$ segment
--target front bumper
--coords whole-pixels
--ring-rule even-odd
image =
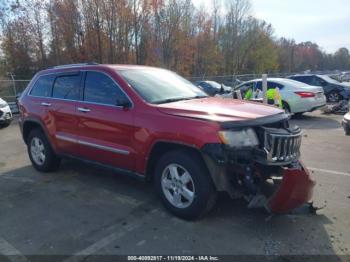
[[[9,107],[4,107],[6,108],[1,108],[0,111],[0,123],[7,123],[12,121],[13,117],[11,111]]]
[[[272,212],[277,213],[282,213],[290,211],[311,200],[313,192],[314,182],[306,168],[296,160],[291,164],[269,165],[257,162],[252,150],[229,151],[222,144],[208,144],[202,148],[202,155],[217,190],[227,192],[233,198],[239,198],[247,196],[247,191],[242,190],[242,185],[241,178],[250,172],[259,175],[262,180],[275,176],[278,176],[283,179],[279,185],[273,187],[273,191],[266,194],[267,201],[265,206]]]
[[[300,167],[294,168],[288,168],[284,169],[282,174],[283,178],[281,184],[275,192],[269,199],[267,203],[267,207],[271,212],[276,213],[285,213],[297,208],[311,200],[315,183],[315,182],[311,177],[307,169],[301,164]]]
[[[350,132],[350,120],[349,120],[344,117],[342,121],[342,125],[344,129],[344,130],[346,133]],[[350,113],[347,113],[346,116],[347,116],[348,114],[350,119]]]

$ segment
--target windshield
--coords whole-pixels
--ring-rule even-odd
[[[341,83],[340,82],[326,75],[319,75],[319,77],[329,83],[337,84]]]
[[[145,101],[156,104],[164,103],[182,100],[206,97],[208,96],[201,90],[190,82],[176,74],[170,71],[163,69],[157,69],[151,68],[149,69],[136,69],[118,70],[118,72]]]

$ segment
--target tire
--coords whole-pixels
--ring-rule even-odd
[[[342,99],[341,98],[340,94],[336,91],[331,91],[327,96],[327,97],[328,102],[338,102]]]
[[[48,172],[56,170],[59,167],[61,159],[55,154],[48,140],[42,130],[37,128],[32,130],[29,135],[27,141],[27,148],[29,157],[35,169],[41,172]]]
[[[155,172],[155,178],[154,180],[156,189],[166,209],[175,215],[186,220],[194,220],[198,219],[210,211],[215,205],[217,197],[217,193],[209,173],[200,157],[194,153],[190,153],[185,151],[171,151],[162,156],[156,165]],[[171,179],[174,177],[173,172],[177,173],[177,181]],[[189,181],[186,183],[181,183],[181,181]],[[192,194],[184,194],[187,192],[192,192]],[[187,172],[188,176],[183,176]],[[179,198],[175,197],[180,194]],[[175,205],[176,201],[179,205]]]
[[[305,112],[300,112],[298,113],[294,113],[293,117],[296,118],[298,118],[302,116]]]
[[[0,124],[0,128],[5,128],[9,126],[10,126],[11,122],[12,121],[6,121]]]
[[[345,131],[345,135],[348,136],[350,136],[350,129],[346,129]]]

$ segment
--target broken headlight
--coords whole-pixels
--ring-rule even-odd
[[[230,147],[235,148],[254,147],[259,145],[259,142],[257,136],[255,132],[252,128],[248,128],[244,129],[235,131],[230,130],[224,131],[219,131],[218,135],[222,143]]]

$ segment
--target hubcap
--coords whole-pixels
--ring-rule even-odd
[[[38,165],[43,165],[45,161],[46,156],[45,155],[45,150],[44,145],[41,139],[34,137],[31,142],[30,149],[32,158],[34,162]]]
[[[185,168],[177,164],[169,164],[164,170],[162,174],[161,182],[162,190],[165,196],[170,203],[174,206],[178,208],[185,208],[191,205],[194,199],[195,190],[194,183],[190,174]]]

